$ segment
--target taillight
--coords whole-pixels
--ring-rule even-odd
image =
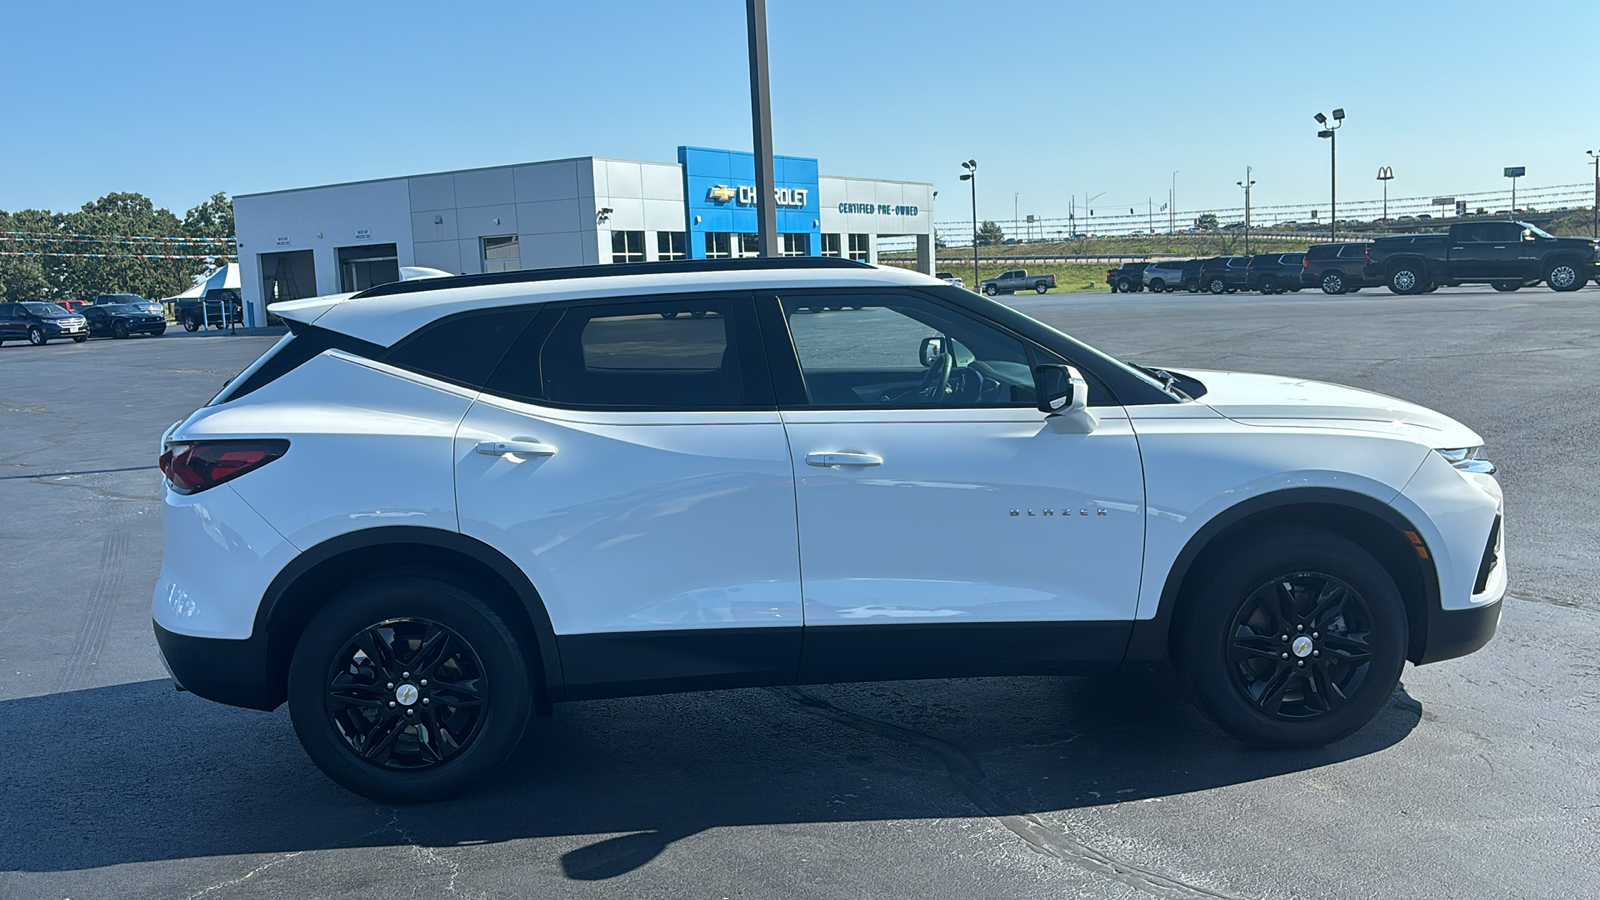
[[[192,494],[209,489],[262,466],[284,455],[289,447],[289,441],[280,439],[253,439],[170,443],[159,459],[159,466],[175,491],[181,494]]]
[[[1309,264],[1309,257],[1303,257],[1302,262],[1302,270],[1308,268]]]

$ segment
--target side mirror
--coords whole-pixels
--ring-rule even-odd
[[[1041,365],[1034,368],[1034,374],[1038,409],[1046,414],[1052,429],[1059,433],[1090,433],[1098,424],[1098,420],[1088,408],[1088,384],[1076,367],[1064,365]]]
[[[931,336],[923,338],[919,350],[919,362],[925,368],[932,367],[945,352],[943,336]]]

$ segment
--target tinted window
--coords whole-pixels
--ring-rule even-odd
[[[1315,245],[1308,249],[1307,254],[1308,258],[1317,259],[1329,258],[1337,256],[1341,245]]]
[[[830,408],[1033,407],[1035,393],[1028,345],[990,324],[916,296],[872,294],[859,296],[787,297],[782,301],[809,404]]]
[[[1279,261],[1281,265],[1292,267],[1301,265],[1304,258],[1305,254],[1294,253],[1296,254],[1286,254],[1279,257]]]
[[[513,342],[532,319],[535,310],[525,307],[453,316],[428,325],[398,343],[385,357],[385,362],[471,388],[482,388]]]
[[[1522,239],[1524,228],[1517,223],[1503,222],[1495,222],[1491,223],[1484,223],[1479,226],[1484,229],[1484,236],[1480,240],[1499,242],[1517,242]]]
[[[696,410],[770,405],[770,398],[751,389],[750,370],[741,355],[740,318],[747,315],[745,302],[719,298],[566,307],[551,327],[543,318],[516,343],[489,383],[489,391],[516,399],[560,405],[594,408]]]
[[[1490,239],[1486,233],[1487,223],[1465,223],[1454,227],[1451,233],[1454,240],[1461,242],[1478,242],[1485,241]]]
[[[1338,255],[1342,258],[1365,258],[1365,253],[1366,245],[1358,244],[1348,244],[1342,246]]]

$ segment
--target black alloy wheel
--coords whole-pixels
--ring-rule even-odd
[[[113,323],[112,330],[113,337],[117,339],[124,339],[129,337],[129,330],[126,322],[119,320]]]
[[[1220,278],[1213,278],[1209,284],[1209,291],[1213,294],[1223,294],[1226,290],[1225,282]]]
[[[1387,701],[1400,677],[1408,635],[1403,600],[1388,573],[1360,546],[1327,532],[1291,528],[1257,540],[1219,567],[1189,613],[1179,657],[1204,709],[1226,730],[1249,743],[1278,746],[1303,746],[1327,743],[1348,736],[1371,720]]]
[[[1278,290],[1276,279],[1270,276],[1266,276],[1260,283],[1260,292],[1264,294],[1276,294]]]
[[[31,345],[42,346],[48,342],[49,338],[45,336],[41,327],[37,325],[31,325],[27,331],[27,337]]]
[[[381,802],[404,803],[437,800],[460,793],[504,763],[522,736],[531,707],[529,675],[519,645],[502,619],[466,587],[424,576],[400,576],[358,584],[342,592],[307,625],[293,654],[289,675],[290,718],[307,754],[330,778],[350,790]]]

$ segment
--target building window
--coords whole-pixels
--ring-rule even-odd
[[[849,259],[864,262],[869,262],[869,255],[870,236],[866,234],[849,234]]]
[[[747,258],[759,256],[759,234],[741,233],[739,236],[739,252],[735,255],[739,258]]]
[[[708,232],[704,234],[705,242],[705,259],[722,259],[731,257],[731,233]]]
[[[785,233],[780,236],[780,255],[787,257],[809,256],[809,241],[810,235],[806,233]]]
[[[685,259],[687,255],[687,249],[686,232],[657,232],[658,259],[664,261]]]
[[[489,273],[515,271],[520,269],[520,252],[518,235],[485,237],[480,239],[481,250],[482,272]]]
[[[826,233],[821,235],[821,255],[827,257],[838,257],[842,256],[840,247],[841,241],[841,234]]]
[[[613,256],[612,263],[628,263],[641,262],[645,261],[644,240],[644,231],[612,231]]]

